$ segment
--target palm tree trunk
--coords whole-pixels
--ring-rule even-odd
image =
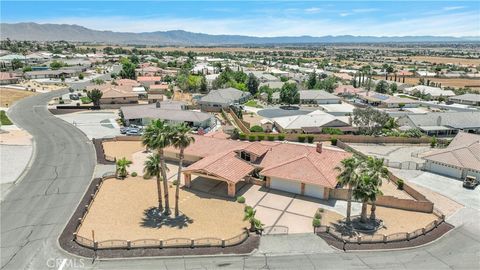
[[[179,214],[179,191],[181,176],[182,169],[184,156],[184,149],[182,148],[180,148],[179,159],[179,164],[177,176],[177,180],[175,196],[175,216],[178,216]]]
[[[170,215],[169,198],[168,185],[168,181],[166,173],[166,166],[165,161],[164,152],[163,148],[158,149],[158,151],[160,159],[160,167],[163,180],[164,193],[165,203],[165,207],[164,212],[166,216]]]
[[[347,224],[350,224],[351,222],[351,211],[352,195],[352,187],[350,184],[348,190],[347,207],[347,215],[346,220]]]
[[[376,207],[376,202],[374,199],[372,202],[371,211],[370,218],[371,220],[375,220],[376,218],[376,213],[375,215]]]
[[[158,201],[158,210],[160,214],[163,212],[162,192],[161,189],[160,172],[157,172],[157,183]]]
[[[365,201],[363,202],[362,203],[362,208],[361,217],[361,221],[362,223],[366,223],[367,221],[367,202]]]

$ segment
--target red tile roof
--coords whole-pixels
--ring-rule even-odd
[[[161,81],[161,77],[159,76],[139,76],[137,79],[138,82],[152,82]]]

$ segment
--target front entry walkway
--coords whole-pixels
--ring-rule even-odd
[[[227,182],[204,177],[200,176],[192,176],[190,188],[196,190],[214,195],[222,197],[227,197],[228,191],[228,186]],[[248,184],[243,181],[239,181],[235,186],[237,193]]]

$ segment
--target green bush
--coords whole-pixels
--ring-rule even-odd
[[[245,140],[246,138],[246,134],[242,133],[239,134],[239,139],[241,140]]]
[[[0,121],[1,125],[11,125],[13,124],[6,114],[7,113],[3,110],[1,110],[0,113]]]
[[[245,203],[245,198],[242,196],[238,196],[236,200],[238,203]]]
[[[176,186],[178,183],[178,182],[179,181],[175,180],[171,182],[173,183],[172,184]]]
[[[321,219],[322,217],[320,213],[318,211],[316,214],[315,212],[314,218],[317,219]]]
[[[330,141],[331,141],[331,145],[336,146],[337,144],[337,140],[338,142],[337,138],[331,138]]]
[[[81,97],[81,101],[83,104],[87,104],[92,102],[92,101],[90,98],[86,97]]]
[[[298,136],[298,141],[302,143],[304,143],[306,139],[307,138],[303,135],[299,135],[301,136]]]
[[[321,226],[321,222],[320,219],[318,219],[314,218],[312,222],[313,227],[319,227]]]
[[[337,128],[325,127],[326,128],[322,128],[322,133],[326,134],[335,135],[341,135],[343,134],[343,130],[342,132],[341,130]]]
[[[249,141],[253,142],[254,141],[256,140],[256,136],[254,135],[249,135]]]
[[[271,135],[268,135],[267,137],[269,141],[274,141],[275,140],[275,136]]]
[[[65,103],[64,100],[60,100],[59,103],[60,104],[64,104]]]
[[[397,186],[399,190],[403,190],[404,188],[404,181],[401,179],[400,178],[397,182]]]
[[[132,172],[131,175],[132,177],[136,177],[137,175],[137,173],[136,172]]]
[[[314,139],[314,136],[310,135],[307,136],[308,143],[313,143]]]
[[[278,140],[280,141],[284,141],[285,139],[285,135],[281,134],[278,135]]]
[[[323,208],[319,208],[318,211],[319,213],[323,213],[324,211],[324,209]]]
[[[244,212],[246,212],[250,209],[252,209],[252,207],[247,205],[244,207]]]
[[[260,141],[264,140],[265,139],[265,135],[261,134],[262,135],[257,135],[257,139]]]
[[[251,127],[250,130],[252,132],[262,132],[264,131],[262,127],[257,125],[255,125]]]

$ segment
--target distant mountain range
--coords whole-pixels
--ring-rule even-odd
[[[438,36],[401,36],[387,37],[343,35],[339,36],[323,36],[319,37],[307,36],[253,37],[255,36],[229,35],[214,35],[199,33],[194,33],[181,30],[148,32],[139,33],[104,31],[93,30],[78,25],[56,24],[18,23],[11,24],[7,23],[0,23],[0,38],[3,40],[7,38],[14,40],[56,41],[63,40],[67,41],[116,44],[159,45],[205,46],[214,45],[241,45],[294,44],[337,43],[377,43],[400,42],[420,43],[435,42],[463,42],[480,41],[480,37],[460,37]]]

